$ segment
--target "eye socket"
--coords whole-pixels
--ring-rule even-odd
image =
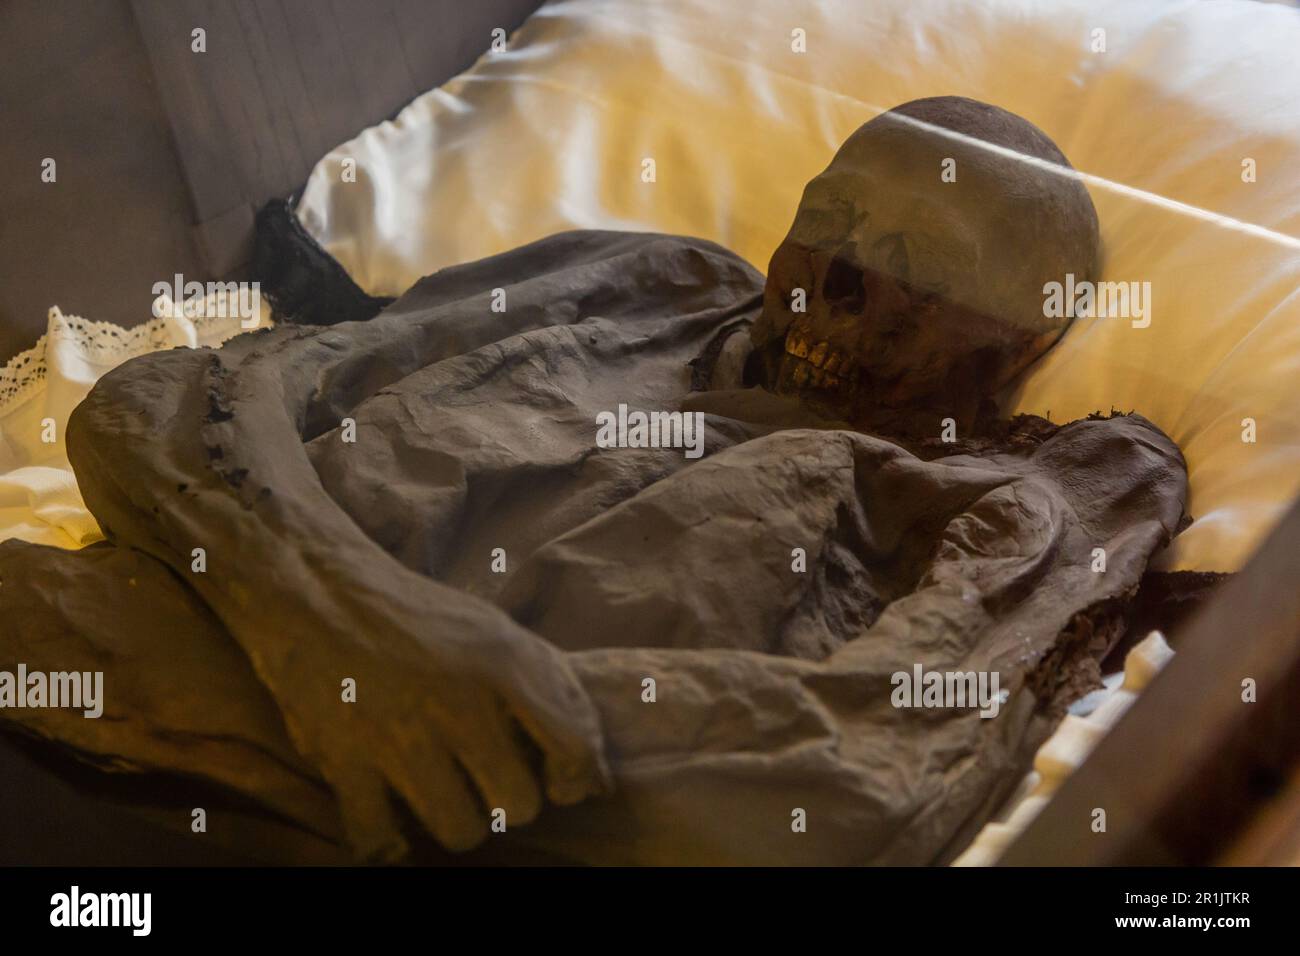
[[[856,264],[856,243],[848,243],[837,252],[828,266],[823,283],[822,293],[825,300],[851,311],[860,311],[865,303],[865,294],[862,269]]]

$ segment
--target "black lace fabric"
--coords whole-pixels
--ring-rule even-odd
[[[329,255],[302,226],[289,202],[276,198],[265,205],[257,215],[252,278],[260,283],[261,292],[271,304],[277,321],[308,325],[334,325],[342,322],[366,320],[377,314],[393,298],[370,296],[359,287],[336,260]]]

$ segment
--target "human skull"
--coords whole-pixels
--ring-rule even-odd
[[[1000,108],[961,97],[938,97],[905,103],[863,125],[846,141],[825,170],[808,184],[789,234],[771,258],[762,312],[751,333],[764,385],[829,408],[851,423],[870,419],[877,410],[940,408],[967,415],[1057,341],[1070,321],[1044,315],[1044,285],[1073,273],[1077,281],[1094,279],[1099,263],[1098,220],[1089,195],[1060,150],[1033,124]]]

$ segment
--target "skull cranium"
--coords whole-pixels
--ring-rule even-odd
[[[771,259],[761,316],[751,332],[763,385],[827,407],[851,423],[870,420],[878,410],[937,408],[964,418],[1046,350],[1063,334],[1069,320],[1044,316],[1043,286],[1072,272],[1078,280],[1093,279],[1099,263],[1098,221],[1089,194],[1059,149],[1034,125],[1002,109],[960,97],[939,97],[906,103],[864,124],[844,144],[825,171],[808,183],[790,232]]]

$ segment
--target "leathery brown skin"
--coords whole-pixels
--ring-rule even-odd
[[[354,403],[370,382],[346,382],[324,395],[319,384],[340,371],[336,333],[286,329],[247,336],[218,352],[177,350],[147,355],[106,376],[68,420],[68,452],[89,506],[111,541],[146,552],[166,564],[195,590],[247,655],[254,671],[275,698],[294,746],[333,788],[350,845],[360,858],[375,862],[402,859],[410,850],[389,792],[398,793],[422,825],[450,850],[470,849],[488,835],[487,808],[499,807],[521,825],[537,817],[545,794],[556,804],[576,803],[610,788],[598,715],[563,654],[486,601],[472,599],[404,567],[371,541],[323,490],[303,447],[304,431],[328,402]],[[341,677],[350,677],[369,699],[365,708],[338,707]],[[388,345],[394,350],[419,339],[420,329],[395,323]],[[211,573],[191,574],[191,547],[204,545]],[[284,363],[259,361],[261,348],[294,355]],[[407,361],[424,363],[429,345],[412,345]],[[360,325],[368,336],[383,336],[378,319]],[[194,428],[172,427],[172,419],[196,423]],[[542,769],[533,768],[533,750],[540,751]]]
[[[1027,347],[1022,332],[994,317],[978,315],[953,304],[942,305],[921,298],[911,314],[921,320],[903,327],[906,339],[901,335],[870,341],[852,316],[839,327],[849,333],[847,342],[833,331],[830,338],[818,338],[818,331],[806,323],[794,321],[782,341],[772,388],[778,394],[795,396],[869,432],[879,421],[879,410],[934,411],[934,420],[950,415],[964,427],[971,425],[982,401],[1011,380],[1058,338],[1053,332],[1030,340]],[[859,357],[873,349],[911,352],[898,362],[911,372],[894,378],[879,378],[878,369]],[[999,357],[1012,347],[1026,350],[1024,362],[999,369]]]

